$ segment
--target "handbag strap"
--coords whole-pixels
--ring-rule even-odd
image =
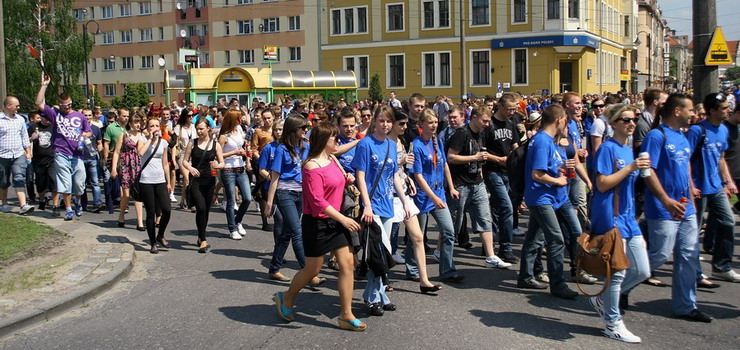
[[[209,151],[206,149],[202,152],[204,152],[204,156],[202,156],[198,163],[196,167],[196,169],[199,169],[202,164],[203,160],[205,157],[205,152]],[[216,140],[214,138],[211,149],[212,151],[215,147]],[[197,142],[196,144],[194,140],[193,142],[193,146],[194,148],[198,147]],[[191,152],[191,160],[192,158],[192,150]]]
[[[157,151],[161,142],[162,138],[160,136],[154,148],[154,149],[150,155],[146,160],[141,167],[141,171],[139,174],[139,178],[141,175],[141,173],[146,167],[152,159]]]
[[[380,178],[381,178],[389,156],[390,148],[390,140],[386,139],[387,143],[388,141],[387,147],[387,151],[385,156],[383,159],[383,163],[380,170],[377,175],[369,195],[369,199],[372,200],[373,197],[375,192],[376,191],[379,184]]]
[[[595,294],[590,294],[585,291],[584,290],[580,282],[576,278],[576,283],[577,287],[582,294],[589,297],[593,297],[598,296],[604,293],[608,288],[610,284],[611,280],[611,265],[608,260],[606,262],[607,276],[610,277],[605,277],[603,286],[600,291]],[[577,264],[577,270],[580,271],[581,269],[581,264],[580,259]]]

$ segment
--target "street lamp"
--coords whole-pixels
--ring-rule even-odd
[[[647,39],[648,39],[647,45],[648,45],[648,52],[650,59],[648,63],[648,70],[649,80],[648,84],[646,88],[651,86],[653,82],[652,65],[653,65],[652,58],[652,40],[649,39],[651,35],[647,32],[643,30],[640,31],[636,33],[636,38],[634,42],[634,44],[637,48],[642,43],[639,38],[639,33],[643,33],[645,34]]]
[[[94,97],[91,98],[89,81],[88,62],[89,58],[88,57],[87,41],[88,25],[93,22],[96,26],[96,30],[94,34],[95,35],[101,34],[98,21],[93,20],[89,20],[82,25],[83,29],[83,45],[85,61],[85,69],[86,91],[86,96],[89,108],[94,108],[95,104]],[[88,10],[84,9],[84,13],[86,14]]]

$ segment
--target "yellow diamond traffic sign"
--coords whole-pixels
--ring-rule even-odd
[[[733,61],[731,56],[724,36],[721,27],[717,27],[713,34],[705,60],[705,66],[712,66],[731,65]]]

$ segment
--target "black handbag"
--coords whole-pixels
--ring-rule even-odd
[[[152,153],[146,160],[141,167],[139,172],[134,182],[130,186],[129,190],[130,192],[130,196],[136,201],[141,202],[140,181],[141,175],[143,171],[150,162],[154,156],[158,149],[162,139],[160,137],[157,142]]]

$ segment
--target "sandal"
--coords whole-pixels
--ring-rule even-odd
[[[337,260],[332,258],[333,259],[329,259],[327,264],[328,268],[335,270],[339,270],[339,266]]]
[[[656,287],[665,287],[668,285],[667,284],[656,278],[651,277],[642,282],[642,283]]]
[[[365,323],[358,319],[356,319],[349,321],[338,319],[338,325],[340,329],[342,329],[361,332],[366,330],[367,326]]]
[[[294,310],[286,308],[283,304],[283,292],[277,292],[274,296],[273,300],[275,301],[278,313],[281,318],[287,322],[291,322],[295,320]]]
[[[326,278],[320,277],[314,277],[309,284],[312,287],[318,287],[325,283],[327,280]]]
[[[705,278],[700,280],[697,283],[697,288],[710,289],[712,289],[720,287],[720,284],[714,283]]]

